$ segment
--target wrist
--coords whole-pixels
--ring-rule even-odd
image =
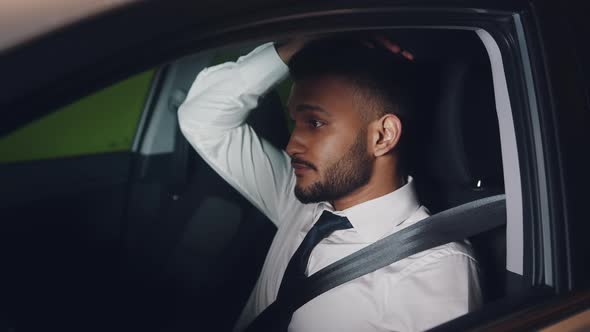
[[[293,54],[292,50],[288,47],[288,44],[284,43],[275,43],[275,49],[281,60],[286,64],[289,62]]]
[[[287,65],[290,60],[305,44],[305,40],[301,39],[294,39],[296,40],[291,40],[287,42],[281,43],[275,43],[275,49],[277,53],[283,62]]]

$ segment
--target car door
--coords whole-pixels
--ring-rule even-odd
[[[21,320],[24,315],[34,315],[37,319],[52,322],[61,321],[66,311],[74,316],[87,317],[88,310],[77,304],[88,302],[90,298],[96,303],[103,302],[112,295],[116,282],[119,278],[119,266],[130,185],[133,180],[131,169],[134,160],[133,147],[135,136],[156,71],[149,70],[128,78],[67,105],[53,110],[45,115],[16,128],[0,138],[0,208],[2,219],[0,226],[2,269],[2,307],[7,313],[1,321]],[[36,324],[28,319],[26,324]]]

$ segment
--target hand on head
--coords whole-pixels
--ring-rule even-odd
[[[276,45],[276,49],[278,54],[285,64],[287,64],[294,54],[295,54],[304,46],[310,41],[318,38],[314,38],[309,36],[297,36],[297,37],[288,40],[288,41]]]
[[[308,43],[314,40],[320,39],[323,37],[316,35],[311,36],[307,35],[305,36],[298,36],[288,40],[288,41],[276,45],[277,52],[282,60],[287,64],[292,57]],[[361,43],[370,48],[374,48],[379,46],[395,54],[398,54],[411,61],[414,61],[414,55],[410,52],[402,48],[396,43],[392,41],[382,34],[376,34],[368,38],[360,39]]]
[[[377,44],[395,54],[399,54],[411,61],[415,60],[413,54],[408,51],[401,48],[397,43],[393,42],[389,39],[383,35],[377,34],[372,37],[371,39],[363,41],[363,44],[371,48],[374,48],[376,43]]]

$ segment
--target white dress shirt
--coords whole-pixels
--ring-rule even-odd
[[[330,203],[302,204],[296,198],[293,191],[296,179],[288,155],[257,135],[245,122],[249,112],[257,106],[258,98],[288,75],[288,68],[278,56],[272,43],[268,43],[234,61],[205,69],[199,73],[178,113],[181,130],[194,148],[220,175],[266,215],[278,228],[255,287],[235,327],[235,331],[241,331],[275,300],[283,275],[291,256],[325,209],[348,218],[354,228],[337,231],[319,243],[311,254],[306,273],[310,275],[332,263],[382,238],[428,217],[428,210],[419,204],[411,176],[404,186],[388,194],[341,211],[334,211]],[[481,301],[477,264],[467,243],[450,243],[414,255],[333,289],[313,299],[295,312],[288,331],[339,331],[415,331],[427,329],[464,314],[480,305]]]

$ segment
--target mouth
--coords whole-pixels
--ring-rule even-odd
[[[291,161],[291,164],[294,170],[295,175],[299,177],[306,173],[315,169],[313,165],[311,163],[301,160],[295,160],[295,159]]]
[[[294,170],[295,175],[297,176],[301,176],[307,172],[312,170],[311,169],[311,168],[303,164],[297,163],[293,163],[291,164]]]

